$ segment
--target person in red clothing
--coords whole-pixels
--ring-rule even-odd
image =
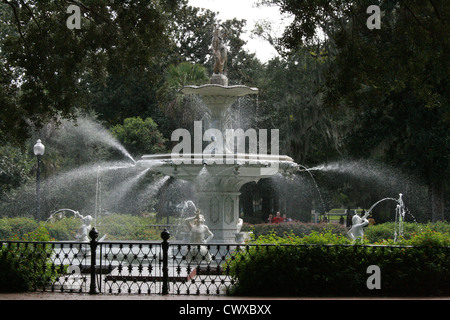
[[[280,212],[277,212],[275,217],[272,219],[272,223],[276,223],[275,224],[283,222],[283,218],[281,217]]]

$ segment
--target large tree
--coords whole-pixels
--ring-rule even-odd
[[[21,141],[29,135],[29,123],[40,125],[59,116],[72,118],[75,108],[88,106],[90,87],[93,82],[101,83],[111,76],[120,77],[131,73],[136,76],[140,74],[146,74],[147,78],[156,82],[160,73],[158,68],[169,42],[167,28],[168,20],[180,1],[90,1],[41,1],[3,0],[0,4],[0,32],[2,36],[0,40],[0,87],[2,110],[0,117],[0,129],[7,138]],[[76,4],[81,10],[81,28],[72,30],[67,27],[66,22],[70,15],[67,11],[68,6]]]
[[[310,166],[325,161],[338,153],[340,148],[341,133],[340,122],[337,114],[333,114],[323,106],[323,95],[320,90],[324,80],[322,74],[326,64],[324,59],[316,58],[310,50],[302,48],[283,58],[276,58],[267,63],[264,76],[260,81],[259,113],[260,127],[280,129],[280,152],[290,155],[298,163]]]
[[[347,141],[349,153],[357,157],[369,157],[375,155],[385,161],[422,178],[429,188],[432,202],[431,220],[444,220],[444,192],[448,189],[450,144],[449,134],[450,120],[449,95],[450,91],[448,78],[450,63],[448,56],[450,45],[450,30],[449,26],[450,2],[443,0],[396,0],[380,2],[381,16],[381,29],[369,29],[366,22],[370,15],[366,12],[372,1],[361,0],[349,1],[338,0],[324,1],[269,0],[260,2],[275,4],[284,12],[293,13],[294,19],[279,42],[285,48],[292,50],[321,38],[330,58],[333,62],[328,72],[324,89],[326,106],[333,108],[351,108],[357,112]]]

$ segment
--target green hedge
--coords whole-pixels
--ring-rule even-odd
[[[403,237],[407,240],[412,238],[416,234],[418,234],[425,230],[429,230],[450,234],[450,224],[447,222],[439,222],[424,224],[420,223],[408,222],[403,223]],[[384,240],[393,239],[395,227],[395,223],[391,222],[385,222],[387,223],[378,224],[365,228],[365,236],[369,243],[376,243],[380,242]]]
[[[4,218],[0,219],[0,240],[10,239],[14,237],[22,238],[26,234],[30,233],[38,228],[38,223],[34,219],[30,218],[25,218],[22,217],[18,218]]]
[[[286,233],[291,233],[295,235],[300,237],[311,234],[313,232],[323,233],[330,230],[333,234],[337,234],[342,235],[346,234],[347,230],[343,225],[331,223],[318,223],[320,224],[313,223],[291,222],[284,222],[286,223],[272,224],[268,223],[262,224],[244,224],[242,231],[251,231],[256,238],[274,233],[276,235],[282,237]]]
[[[129,215],[113,214],[100,218],[97,227],[100,234],[100,237],[105,234],[107,235],[107,240],[143,240],[147,241],[154,240],[161,240],[161,230],[148,227],[150,225],[155,224],[154,217],[140,217]]]
[[[52,250],[50,245],[43,243],[33,243],[13,242],[0,246],[0,292],[21,292],[35,290],[42,287],[47,284],[52,282],[57,275],[56,269],[52,267],[50,260]],[[31,232],[23,235],[22,237],[15,236],[10,240],[39,241],[50,241],[50,237],[48,232],[45,228],[39,227]]]
[[[112,214],[111,215],[103,216],[98,219],[96,227],[99,232],[100,237],[106,234],[108,240],[161,240],[160,234],[160,230],[149,228],[149,225],[155,224],[155,218],[151,216],[149,217],[139,217],[130,215]],[[38,222],[31,218],[21,218],[4,218],[0,219],[0,240],[6,240],[14,238],[21,238],[28,233],[34,231],[40,227],[45,228],[48,232],[51,239],[59,241],[74,240],[82,224],[81,220],[77,218],[69,217],[52,222]]]
[[[404,241],[417,247],[395,247],[351,245],[347,238],[330,233],[320,234],[313,232],[308,236],[301,238],[291,234],[281,238],[273,234],[259,239],[258,244],[272,242],[272,246],[249,246],[229,261],[230,273],[238,280],[231,291],[232,295],[251,296],[437,296],[450,294],[450,248],[441,246],[450,244],[449,235],[427,230]],[[377,265],[381,271],[381,289],[368,289],[366,283],[369,276],[366,269],[371,265]],[[310,245],[317,244],[335,244],[335,246],[324,246]]]

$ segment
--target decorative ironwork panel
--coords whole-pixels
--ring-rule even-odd
[[[161,293],[161,286],[162,276],[160,263],[162,252],[161,243],[110,243],[106,244],[102,243],[100,248],[102,260],[101,261],[101,268],[104,293],[111,293],[118,294],[122,293],[135,294],[150,294]]]
[[[88,256],[90,256],[90,249],[88,243],[52,243],[51,246],[52,250],[51,265],[51,270],[57,273],[57,275],[51,283],[46,287],[52,291],[71,292],[88,292],[89,284],[89,279],[88,275],[90,271]]]
[[[230,272],[228,264],[234,253],[240,246],[224,245],[194,244],[175,244],[170,246],[169,252],[171,253],[171,263],[169,263],[170,277],[169,281],[170,285],[169,292],[172,294],[194,294],[198,295],[221,294],[226,294],[234,283],[234,279],[230,276]]]

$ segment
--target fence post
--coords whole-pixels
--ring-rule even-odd
[[[166,228],[162,231],[161,236],[162,240],[163,238],[162,247],[163,254],[162,265],[163,277],[162,294],[166,296],[169,292],[168,285],[169,280],[168,271],[168,252],[169,244],[168,239],[170,238],[170,234]]]
[[[96,279],[96,251],[98,243],[97,239],[98,237],[98,231],[97,231],[94,226],[89,233],[89,237],[91,238],[90,245],[91,253],[90,278],[90,289],[89,294],[97,294]]]

